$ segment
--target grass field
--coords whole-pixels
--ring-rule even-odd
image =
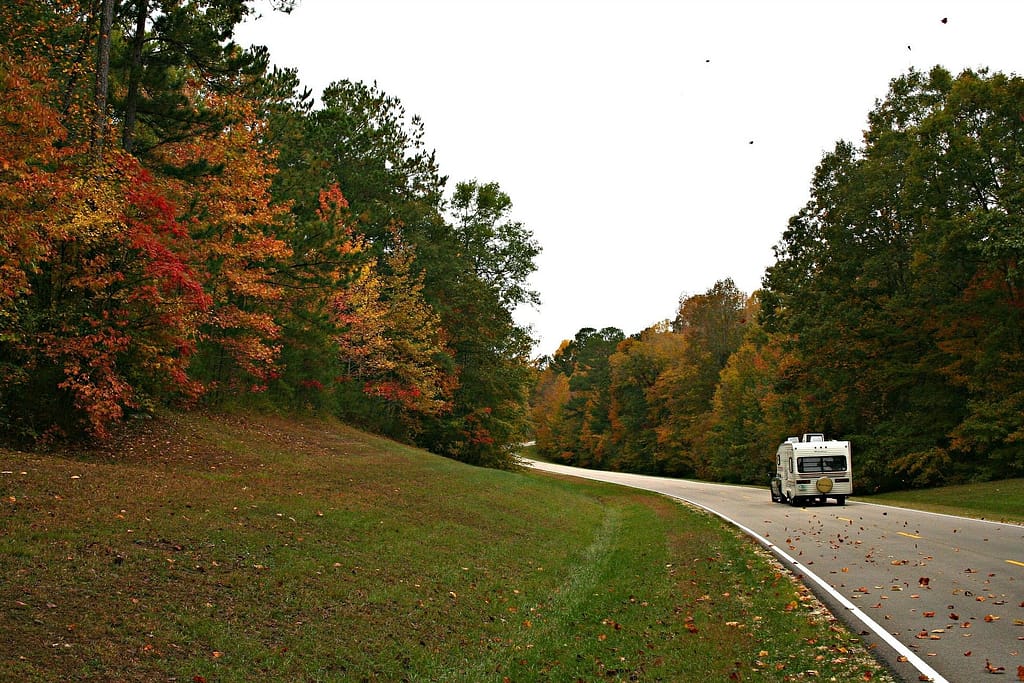
[[[907,507],[941,513],[973,517],[996,521],[1007,521],[1024,523],[1024,479],[1019,478],[992,482],[978,483],[911,491],[894,492],[863,497],[862,500],[881,504]]]
[[[859,643],[757,546],[708,516],[651,493],[527,472],[503,472],[469,467],[327,422],[189,415],[137,422],[100,452],[41,455],[0,450],[0,680],[35,681],[503,681],[892,680]]]

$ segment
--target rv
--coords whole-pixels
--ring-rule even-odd
[[[790,437],[778,447],[776,455],[776,472],[770,483],[772,501],[786,503],[796,506],[812,502],[823,503],[829,498],[834,498],[838,505],[845,505],[846,499],[852,492],[852,469],[850,441],[826,440],[822,433],[808,433],[798,437]]]

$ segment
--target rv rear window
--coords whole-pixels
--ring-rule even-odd
[[[798,471],[801,473],[822,473],[845,472],[847,468],[845,456],[837,455],[825,456],[802,457],[798,459]]]

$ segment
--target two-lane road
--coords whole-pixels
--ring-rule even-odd
[[[657,492],[692,503],[722,516],[765,544],[861,636],[907,681],[931,680],[955,683],[984,680],[993,673],[1016,681],[1024,660],[1024,526],[934,514],[849,500],[846,506],[829,505],[801,507],[772,503],[767,489],[581,469],[527,460],[535,469],[615,483]],[[1007,495],[1024,495],[1023,491],[1007,491]]]

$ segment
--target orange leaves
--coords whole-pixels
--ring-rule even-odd
[[[250,124],[230,127],[203,139],[161,146],[159,160],[171,167],[218,168],[197,183],[145,171],[137,159],[108,145],[101,159],[95,149],[65,142],[60,113],[47,107],[54,85],[45,77],[47,65],[27,58],[12,64],[0,46],[0,77],[5,95],[0,105],[0,320],[5,328],[18,331],[0,341],[0,355],[27,372],[0,376],[0,393],[15,393],[32,383],[20,422],[103,435],[127,408],[138,406],[141,385],[146,387],[147,399],[163,392],[194,398],[201,388],[187,372],[197,340],[222,341],[244,371],[263,382],[271,376],[276,362],[279,325],[266,304],[280,299],[280,290],[269,279],[266,264],[290,254],[285,244],[273,236],[272,226],[285,209],[271,205],[269,189],[273,171],[254,136],[260,127],[245,104],[222,97],[204,94],[208,107],[237,109],[238,117]],[[46,366],[53,372],[32,374],[32,369]],[[56,405],[71,406],[74,411],[53,411]]]
[[[321,221],[326,222],[335,222],[339,224],[343,224],[349,207],[349,203],[342,193],[336,182],[328,188],[320,191],[319,197],[318,216]]]
[[[449,354],[444,344],[440,319],[423,298],[423,276],[412,273],[413,251],[395,235],[395,247],[388,256],[385,267],[380,268],[375,260],[361,264],[333,295],[332,307],[334,316],[340,329],[335,339],[340,359],[350,370],[346,380],[362,380],[364,393],[400,407],[409,413],[435,415],[447,408],[455,385],[455,378],[441,366],[440,360]],[[354,239],[355,249],[361,249],[361,242]]]
[[[113,153],[98,161],[83,152],[53,167],[49,191],[57,194],[47,202],[58,207],[52,214],[30,212],[0,217],[6,252],[0,262],[20,274],[9,279],[16,284],[5,292],[19,303],[11,306],[0,296],[0,310],[9,323],[15,310],[25,316],[2,354],[29,369],[43,364],[55,371],[36,380],[31,397],[45,403],[48,396],[63,394],[75,411],[61,415],[39,414],[34,421],[62,424],[63,431],[80,430],[103,437],[111,423],[120,419],[125,408],[137,405],[137,378],[146,375],[152,387],[165,383],[187,391],[190,384],[181,377],[183,357],[195,328],[188,321],[208,303],[194,274],[184,260],[189,241],[176,224],[172,210],[153,185],[151,177],[128,155]],[[31,400],[25,402],[27,411],[39,410]],[[14,390],[10,383],[0,389]]]
[[[187,226],[191,241],[186,258],[198,275],[210,312],[197,320],[202,347],[224,350],[234,365],[221,364],[224,374],[210,379],[259,390],[278,373],[279,346],[276,342],[281,333],[283,288],[272,280],[269,270],[292,254],[288,246],[275,232],[288,207],[271,202],[270,185],[276,170],[257,137],[264,124],[253,113],[251,105],[240,98],[202,92],[203,105],[223,113],[238,123],[201,137],[163,146],[157,152],[160,162],[180,170],[185,179],[164,177],[161,184],[162,194],[181,211],[178,221]],[[190,169],[204,169],[202,177],[189,179]]]
[[[67,190],[68,175],[61,170],[60,158],[69,151],[58,144],[66,135],[56,111],[46,105],[47,89],[54,85],[47,76],[47,65],[41,61],[29,58],[15,59],[0,45],[0,126],[0,309],[7,318],[9,303],[25,293],[29,285],[29,275],[40,258],[45,258],[48,245],[40,242],[38,235],[46,233],[60,211],[58,200]]]

